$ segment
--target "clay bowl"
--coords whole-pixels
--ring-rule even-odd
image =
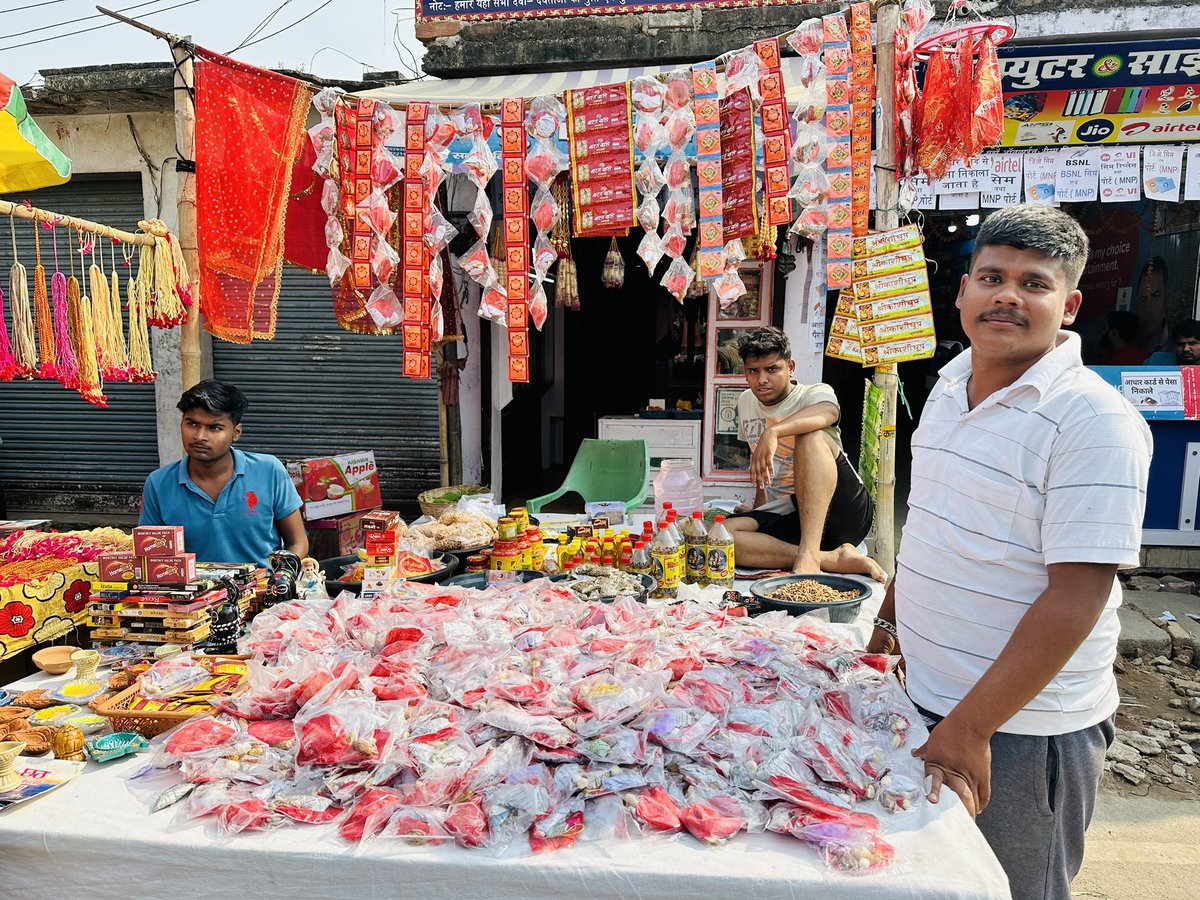
[[[33,654],[32,660],[37,667],[49,675],[62,675],[68,672],[74,665],[71,656],[82,649],[76,646],[63,645],[47,647],[40,650]]]

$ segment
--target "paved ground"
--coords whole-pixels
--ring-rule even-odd
[[[1108,789],[1102,789],[1089,833],[1083,867],[1073,886],[1073,896],[1114,900],[1191,900],[1200,894],[1200,802],[1151,797],[1122,796]]]

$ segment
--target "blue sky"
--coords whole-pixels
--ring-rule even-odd
[[[413,34],[415,0],[165,0],[109,0],[100,4],[168,32],[190,35],[195,42],[224,54],[239,45],[274,11],[279,9],[254,40],[259,41],[232,53],[234,57],[256,65],[297,69],[332,78],[357,78],[367,69],[412,71],[424,50]],[[20,84],[29,84],[41,68],[61,68],[129,62],[166,61],[171,58],[165,43],[122,23],[96,29],[114,20],[98,15],[95,0],[0,0],[0,70]]]

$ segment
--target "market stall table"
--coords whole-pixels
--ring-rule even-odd
[[[334,830],[320,827],[286,828],[222,839],[212,826],[177,826],[174,808],[150,815],[144,798],[132,793],[127,779],[151,758],[145,753],[105,765],[89,763],[81,776],[51,793],[0,815],[0,846],[4,847],[5,894],[37,897],[53,884],[55,893],[78,891],[96,899],[162,895],[165,880],[172,890],[266,898],[337,891],[341,895],[388,896],[399,890],[428,897],[497,896],[558,897],[571,895],[675,898],[682,892],[711,895],[728,892],[745,898],[809,896],[858,897],[867,891],[885,897],[940,898],[1008,898],[1006,875],[955,796],[947,791],[938,807],[923,803],[914,812],[886,818],[886,837],[896,848],[897,865],[885,874],[856,877],[825,869],[811,848],[791,838],[769,833],[738,836],[723,847],[710,850],[689,837],[618,841],[587,841],[557,852],[532,855],[521,846],[502,855],[452,846],[414,848],[376,840],[357,850],[341,841]],[[36,676],[14,684],[22,689],[57,686],[67,677]],[[870,620],[882,592],[876,589],[853,629]],[[925,732],[917,725],[910,739],[919,744]]]

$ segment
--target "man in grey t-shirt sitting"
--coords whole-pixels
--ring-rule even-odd
[[[801,385],[792,379],[795,369],[788,337],[778,328],[764,327],[745,332],[738,344],[748,388],[738,400],[739,438],[751,446],[750,475],[757,492],[753,508],[741,506],[727,524],[735,539],[735,560],[743,566],[788,569],[798,573],[834,572],[866,575],[883,582],[882,567],[855,549],[870,529],[875,505],[842,447],[839,429],[840,407],[831,386],[825,384]]]

